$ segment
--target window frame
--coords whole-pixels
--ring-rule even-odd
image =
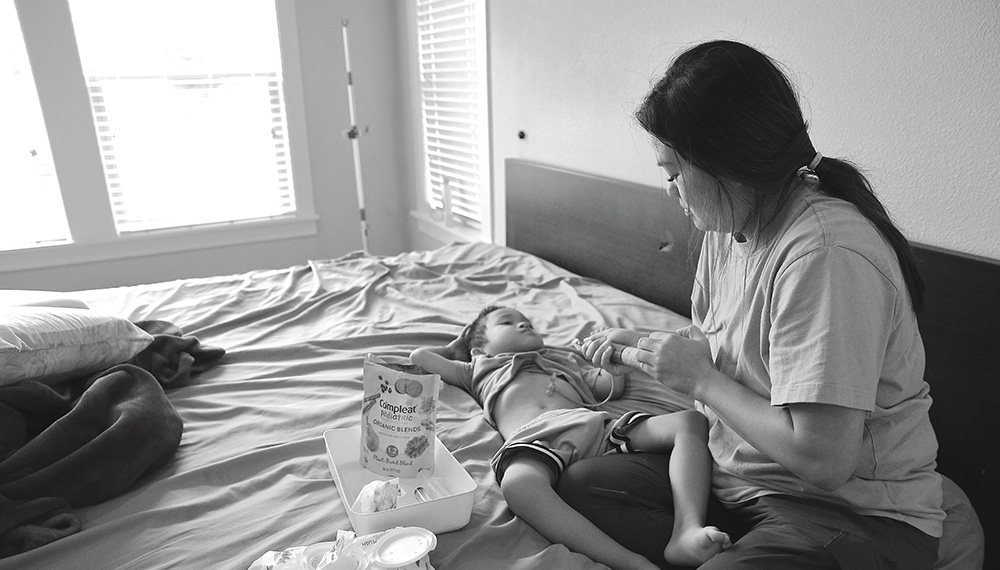
[[[485,0],[474,0],[478,15],[481,19],[479,36],[477,40],[478,59],[482,67],[485,93],[480,121],[485,128],[484,139],[485,152],[482,161],[485,170],[480,198],[480,204],[482,217],[479,229],[450,219],[442,208],[433,208],[430,202],[431,189],[428,174],[428,157],[425,140],[420,67],[421,63],[418,46],[420,39],[418,29],[417,0],[406,0],[405,21],[406,53],[412,117],[412,155],[416,162],[412,166],[413,178],[418,181],[413,197],[415,206],[411,214],[420,233],[444,243],[455,241],[472,241],[493,242],[493,216],[492,125],[489,95],[488,9]]]
[[[273,218],[223,223],[192,227],[170,228],[118,234],[115,229],[87,88],[73,29],[68,0],[15,0],[48,133],[53,158],[73,242],[23,249],[0,251],[0,266],[5,271],[17,271],[203,249],[317,235],[318,219],[315,213],[309,161],[302,78],[298,48],[294,0],[275,0],[284,82],[284,91],[296,206],[295,213]]]

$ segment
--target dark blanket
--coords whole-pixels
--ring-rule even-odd
[[[153,342],[132,360],[87,378],[80,378],[57,389],[38,382],[28,381],[0,387],[0,557],[10,556],[43,545],[81,530],[81,523],[73,509],[110,499],[134,484],[139,478],[165,464],[173,455],[181,441],[182,421],[168,400],[163,389],[188,385],[193,375],[214,365],[225,354],[222,348],[206,346],[168,322],[146,321],[137,324],[155,337]]]

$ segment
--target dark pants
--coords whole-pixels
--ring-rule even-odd
[[[881,517],[863,516],[824,502],[774,495],[752,501],[736,509],[725,509],[714,498],[709,501],[708,524],[717,526],[731,535],[735,545],[700,566],[704,570],[742,569],[931,570],[937,557],[938,540],[903,522]],[[558,490],[563,499],[621,544],[668,569],[673,567],[664,562],[662,554],[671,533],[673,524],[672,501],[668,472],[669,456],[654,454],[605,455],[570,465],[560,478]]]

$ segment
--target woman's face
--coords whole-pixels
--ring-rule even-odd
[[[661,143],[656,143],[658,160],[657,164],[665,171],[668,183],[667,191],[669,196],[677,198],[696,228],[702,231],[729,231],[732,224],[731,216],[723,216],[724,208],[716,179],[682,159],[672,148]]]

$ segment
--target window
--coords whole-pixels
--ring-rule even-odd
[[[25,246],[21,237],[0,233],[0,248],[5,267],[18,269],[163,252],[316,234],[310,189],[295,187],[286,102],[289,91],[298,95],[298,76],[288,84],[288,70],[282,70],[281,48],[295,49],[293,1],[289,0],[174,0],[167,2],[120,0],[52,0],[44,3],[16,0],[13,28],[21,27],[52,149],[52,159],[59,182],[47,176],[56,196],[40,208],[13,208],[28,224],[65,218],[63,238],[33,239],[32,245],[53,245],[17,255]],[[43,195],[32,187],[19,183],[18,195]],[[308,165],[304,152],[294,160],[299,170]],[[5,33],[12,14],[0,14]],[[31,146],[40,149],[41,165],[48,153],[33,140]]]
[[[425,199],[433,211],[448,224],[457,223],[488,234],[490,178],[487,85],[485,1],[481,0],[416,0],[416,34],[419,71],[422,130],[425,158]]]
[[[0,249],[24,248],[47,244],[66,243],[70,236],[40,105],[15,7],[12,2],[0,2],[0,80],[7,104],[5,116],[6,136],[0,137],[0,169],[4,178],[0,191],[0,200],[5,204],[18,206],[0,208]]]
[[[153,3],[130,0],[70,0],[72,16],[100,146],[104,171],[118,232],[215,223],[282,215],[295,210],[287,152],[284,104],[281,95],[281,65],[274,4],[270,1],[221,0]]]

